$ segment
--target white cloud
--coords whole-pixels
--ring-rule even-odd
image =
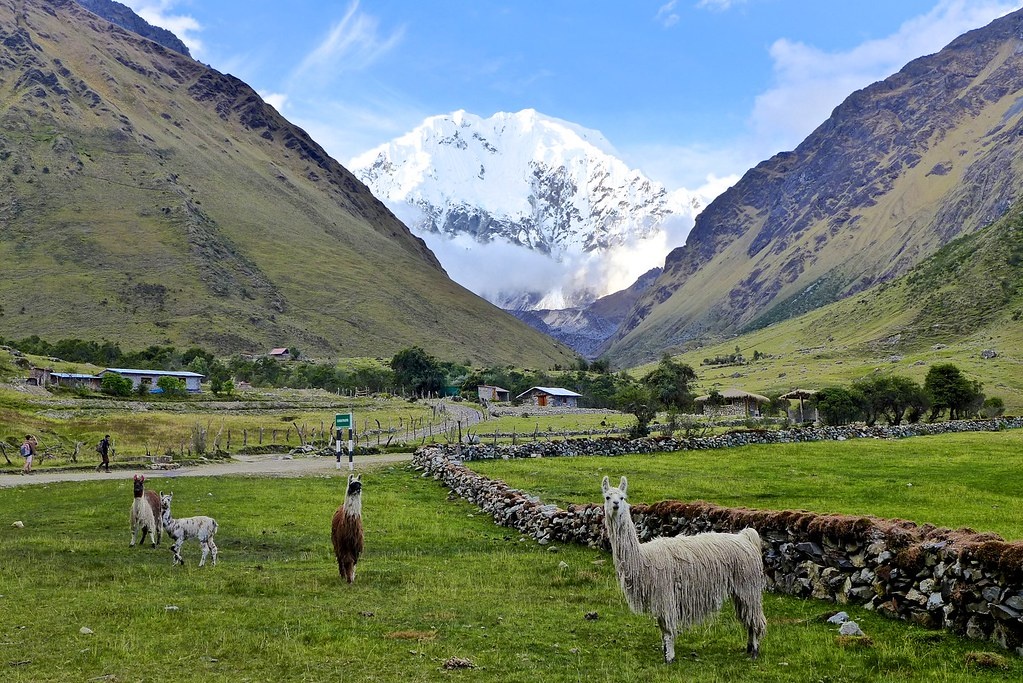
[[[746,0],[700,0],[696,6],[699,9],[709,9],[715,11],[726,11],[735,5],[742,4]]]
[[[660,7],[656,15],[655,20],[662,24],[665,28],[669,28],[677,24],[680,20],[680,16],[675,10],[677,4],[677,0],[673,0]]]
[[[193,17],[186,14],[174,13],[174,7],[178,4],[178,0],[124,0],[125,4],[143,19],[151,24],[168,30],[175,34],[188,48],[194,57],[202,54],[203,48],[202,42],[196,34],[202,30],[200,23]]]
[[[324,80],[343,72],[364,69],[399,44],[403,38],[404,28],[400,27],[388,35],[382,35],[377,19],[359,11],[358,1],[351,3],[342,19],[333,26],[323,41],[304,58],[294,73],[295,78],[311,77],[320,80]]]
[[[266,102],[275,108],[278,112],[282,112],[288,100],[288,95],[280,93],[262,93],[261,91],[260,95]]]
[[[753,136],[770,144],[775,150],[792,148],[828,117],[835,106],[856,90],[888,77],[914,58],[936,52],[964,32],[984,25],[998,17],[1020,7],[1022,3],[993,0],[942,0],[931,12],[906,22],[892,35],[862,43],[845,52],[828,52],[807,44],[780,39],[771,46],[775,86],[757,96],[750,120]]]

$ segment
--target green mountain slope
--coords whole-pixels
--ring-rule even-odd
[[[663,349],[678,348],[694,340],[718,339],[791,317],[897,277],[959,235],[970,233],[1000,218],[1023,189],[1023,13],[1018,11],[958,38],[939,53],[915,60],[895,75],[855,93],[833,111],[833,115],[794,150],[764,161],[708,206],[698,218],[686,244],[669,254],[662,275],[639,301],[606,351],[615,362],[630,364],[655,358]]]
[[[984,384],[985,394],[1002,397],[1011,413],[1023,412],[1023,202],[1019,202],[997,223],[951,242],[902,277],[797,317],[779,322],[720,343],[686,351],[681,358],[697,369],[703,389],[736,387],[761,393],[782,393],[797,388],[817,389],[830,385],[845,384],[876,372],[900,374],[922,381],[931,364],[951,361]],[[700,365],[703,359],[732,354],[737,346],[748,360],[756,350],[767,357],[747,365],[710,367]]]
[[[111,339],[128,348],[154,343],[199,344],[222,353],[295,345],[309,355],[385,356],[416,343],[443,358],[546,367],[571,360],[573,353],[450,281],[431,251],[303,131],[289,123],[244,83],[102,20],[68,0],[0,0],[0,255],[4,276],[0,281],[0,334],[16,337]]]

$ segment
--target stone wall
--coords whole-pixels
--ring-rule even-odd
[[[856,605],[931,628],[944,628],[972,638],[989,640],[1023,655],[1023,543],[1007,543],[997,535],[977,533],[967,528],[956,531],[906,521],[794,511],[770,511],[724,508],[701,502],[664,501],[651,505],[634,505],[631,511],[642,541],[661,536],[687,535],[709,531],[737,531],[749,525],[761,533],[769,589],[783,593]],[[414,466],[492,516],[497,523],[513,528],[543,544],[572,542],[607,549],[602,506],[594,503],[571,505],[565,510],[467,469],[461,460],[488,458],[615,455],[668,449],[653,446],[651,438],[627,443],[619,439],[601,439],[602,444],[539,443],[516,447],[452,446],[423,447],[413,457]],[[941,431],[973,431],[1023,426],[1023,421],[1015,418],[992,421],[969,421],[897,428],[792,430],[783,438],[776,432],[738,433],[701,441],[702,447],[809,440],[824,438],[880,437],[879,429],[889,437]]]

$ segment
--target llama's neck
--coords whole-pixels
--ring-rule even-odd
[[[356,495],[354,496],[346,496],[342,507],[347,515],[356,517],[361,516],[361,495]]]
[[[612,517],[605,516],[615,569],[621,586],[631,608],[635,611],[643,610],[646,601],[643,592],[647,582],[644,576],[644,566],[638,533],[632,520],[629,508],[627,506]]]

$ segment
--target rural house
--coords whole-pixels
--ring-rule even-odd
[[[274,348],[266,355],[272,359],[285,361],[293,359],[290,349],[285,347],[280,348]]]
[[[553,387],[533,387],[516,397],[524,403],[531,403],[539,408],[550,407],[578,407],[578,400],[582,395],[563,388]]]
[[[481,401],[483,400],[497,402],[506,402],[510,401],[510,391],[494,385],[479,385],[477,388],[478,396]]]
[[[130,379],[133,384],[133,389],[137,390],[140,385],[147,385],[151,390],[156,387],[160,377],[169,376],[184,380],[186,390],[191,393],[197,393],[201,391],[201,381],[205,375],[188,371],[171,371],[136,369],[109,368],[99,373],[100,377],[107,373],[114,373]]]
[[[715,416],[728,416],[757,417],[761,416],[761,406],[771,402],[768,397],[735,389],[726,389],[718,394],[724,403],[716,405],[711,402],[711,395],[706,395],[695,398],[695,402],[702,405],[704,415]]]
[[[83,386],[91,389],[98,390],[100,386],[100,378],[91,374],[56,372],[50,369],[31,367],[27,384],[39,386],[57,386],[68,387]]]

